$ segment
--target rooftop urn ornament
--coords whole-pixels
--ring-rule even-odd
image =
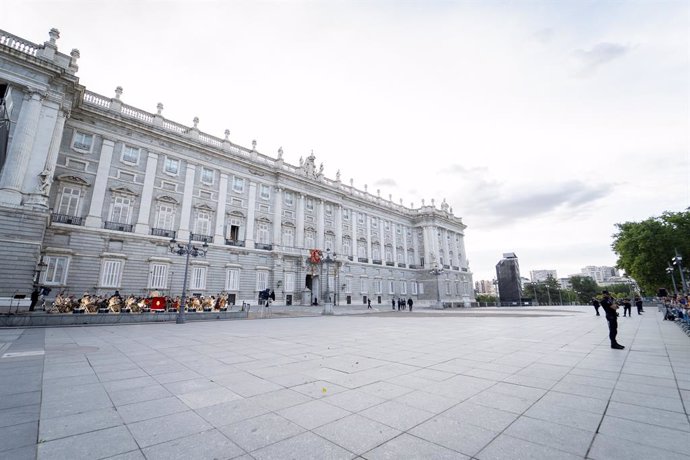
[[[283,150],[282,145],[280,148],[279,146],[278,153],[278,158],[279,160],[283,160]]]
[[[193,129],[198,129],[199,118],[198,117],[194,117],[193,122]]]
[[[435,208],[435,200],[433,197],[431,200],[431,206]]]
[[[380,199],[381,192],[380,194],[380,189],[377,189],[377,195]]]
[[[121,96],[123,92],[123,88],[121,86],[117,86],[115,90],[115,99],[120,100]]]
[[[56,28],[51,28],[49,32],[49,43],[51,46],[56,47],[56,40],[60,38],[60,33],[58,29]]]
[[[338,169],[336,173],[336,180],[337,182],[341,182],[341,173],[339,169]]]
[[[229,141],[230,130],[228,129],[227,128],[224,132],[225,137],[224,139],[225,141]]]
[[[157,105],[157,115],[160,116],[162,115],[162,111],[164,108],[163,104],[160,101]]]
[[[354,187],[353,186],[354,179],[352,178],[351,177],[349,181],[350,183],[350,187]]]
[[[72,61],[75,62],[76,62],[76,60],[80,58],[80,51],[76,48],[75,48],[71,50],[70,55],[72,57]]]
[[[447,203],[445,198],[444,197],[441,204],[441,208],[442,210],[447,212],[449,208],[449,207],[448,203]]]
[[[365,193],[368,193],[368,184],[366,184],[364,185]]]
[[[256,151],[257,142],[254,138],[254,140],[252,140],[252,151]]]

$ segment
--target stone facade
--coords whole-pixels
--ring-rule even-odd
[[[464,244],[464,225],[445,201],[413,209],[342,183],[339,172],[334,180],[326,177],[313,152],[294,166],[284,161],[282,149],[274,157],[258,152],[255,141],[250,149],[230,142],[228,130],[222,139],[199,131],[197,118],[189,127],[164,119],[162,103],[153,114],[125,104],[119,86],[112,99],[86,90],[76,78],[78,50],[68,56],[57,52],[58,31],[52,30],[49,42],[39,46],[0,30],[0,92],[10,121],[9,142],[0,177],[0,247],[9,262],[0,268],[0,297],[31,289],[33,282],[78,295],[85,291],[105,294],[114,290],[143,295],[153,291],[174,295],[180,294],[186,259],[170,252],[170,240],[209,246],[206,257],[192,258],[189,268],[189,292],[205,294],[229,292],[231,301],[255,303],[259,290],[274,290],[278,302],[301,304],[333,298],[339,303],[388,303],[392,297],[413,298],[418,304],[435,303],[438,297],[444,304],[467,305],[475,299]],[[321,249],[323,257],[336,263],[309,264],[310,249]]]

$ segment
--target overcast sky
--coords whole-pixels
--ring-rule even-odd
[[[227,127],[232,141],[248,147],[255,138],[258,151],[274,157],[282,145],[286,162],[296,164],[312,150],[330,179],[340,170],[343,183],[353,178],[356,187],[416,206],[445,198],[466,225],[466,249],[475,280],[495,278],[495,265],[503,252],[516,252],[524,277],[533,269],[556,269],[560,277],[579,272],[584,265],[615,265],[610,246],[615,223],[646,218],[666,211],[681,211],[690,205],[689,106],[689,3],[685,1],[268,1],[54,1],[4,0],[0,28],[36,43],[46,42],[51,26],[60,29],[59,51],[81,50],[79,80],[87,89],[111,97],[116,86],[124,87],[123,102],[151,112],[162,101],[166,118],[188,125],[198,116],[200,130],[221,137]]]

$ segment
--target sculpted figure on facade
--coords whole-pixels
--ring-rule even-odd
[[[47,196],[51,185],[53,180],[52,175],[52,171],[46,167],[39,175],[39,181],[38,192],[42,195]]]

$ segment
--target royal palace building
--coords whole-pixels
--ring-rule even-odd
[[[4,258],[0,268],[0,298],[29,292],[37,285],[51,287],[51,297],[59,292],[108,294],[117,291],[142,295],[155,290],[167,295],[180,295],[186,266],[190,293],[206,295],[227,291],[231,302],[256,302],[259,291],[273,290],[278,303],[307,304],[333,297],[337,304],[390,303],[391,298],[411,298],[418,304],[468,305],[475,300],[464,244],[465,225],[446,203],[407,207],[341,182],[339,172],[334,179],[325,177],[312,152],[295,166],[284,161],[282,150],[271,156],[230,141],[228,130],[222,138],[203,133],[197,127],[197,118],[190,127],[165,119],[161,103],[153,114],[125,104],[119,86],[111,98],[88,91],[77,79],[79,51],[74,49],[69,55],[57,51],[58,31],[53,29],[44,45],[35,44],[0,30],[0,250]],[[181,244],[209,245],[205,257],[182,258],[170,249],[172,239]],[[313,249],[321,250],[321,262],[314,264],[309,257]]]

